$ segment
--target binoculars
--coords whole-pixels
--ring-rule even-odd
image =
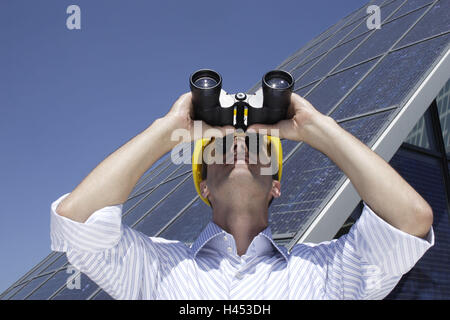
[[[235,94],[229,94],[222,89],[222,78],[220,74],[212,70],[204,69],[194,72],[190,77],[190,87],[192,94],[192,100],[194,108],[194,120],[202,120],[212,126],[220,126],[231,125],[238,129],[247,130],[247,128],[253,124],[274,124],[286,118],[287,111],[291,101],[291,96],[295,81],[291,74],[287,72],[279,70],[274,70],[265,74],[262,79],[262,87],[256,93],[252,94],[239,93]]]

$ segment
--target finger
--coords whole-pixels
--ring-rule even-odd
[[[247,133],[249,131],[258,133],[263,134],[269,134],[273,131],[275,135],[279,130],[277,124],[273,125],[263,124],[253,124],[247,129]]]
[[[256,124],[249,127],[249,129],[255,130],[257,132],[261,134],[266,134],[271,136],[275,136],[280,138],[283,139],[287,138],[289,135],[289,129],[291,126],[291,120],[283,120],[273,125],[261,124]]]

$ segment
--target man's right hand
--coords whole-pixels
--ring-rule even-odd
[[[183,138],[183,142],[191,142],[203,138],[218,137],[222,137],[234,130],[234,126],[225,126],[221,127],[208,125],[206,122],[199,120],[194,120],[194,107],[192,101],[192,96],[191,91],[180,96],[163,119],[163,120],[168,122],[173,129],[185,129],[189,133],[188,137]],[[197,129],[201,127],[201,131]]]
[[[152,125],[129,141],[107,157],[59,204],[55,212],[75,221],[82,222],[86,221],[93,212],[107,206],[124,203],[139,179],[157,160],[181,142],[189,142],[203,137],[224,136],[225,130],[233,127],[212,127],[201,121],[200,122],[202,130],[194,130],[193,109],[191,92],[182,95],[173,105],[167,115],[154,121]],[[171,137],[175,129],[185,129],[186,133],[183,137],[183,141],[174,141]]]

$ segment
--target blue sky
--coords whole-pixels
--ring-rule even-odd
[[[215,69],[223,75],[223,88],[229,92],[245,91],[259,81],[264,73],[278,66],[282,61],[341,18],[368,2],[364,0],[337,1],[333,0],[221,1],[193,0],[189,1],[97,0],[43,0],[39,1],[1,0],[0,5],[0,182],[0,293],[50,252],[49,225],[49,205],[60,196],[74,189],[95,166],[111,153],[147,127],[157,118],[165,114],[178,96],[189,90],[188,77],[195,70],[206,67]],[[67,30],[66,25],[66,7],[76,3],[81,9],[81,30]]]

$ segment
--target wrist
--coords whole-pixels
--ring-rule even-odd
[[[302,127],[302,140],[309,145],[314,148],[320,151],[325,153],[329,145],[333,143],[332,138],[336,136],[340,127],[334,119],[320,113],[318,113],[311,117],[310,121]]]
[[[151,135],[160,141],[160,146],[167,152],[173,149],[177,144],[181,142],[178,138],[179,136],[173,134],[178,129],[182,129],[182,128],[175,117],[167,116],[156,119],[153,123],[147,130],[151,131],[155,130],[157,132],[156,137],[154,133]]]

